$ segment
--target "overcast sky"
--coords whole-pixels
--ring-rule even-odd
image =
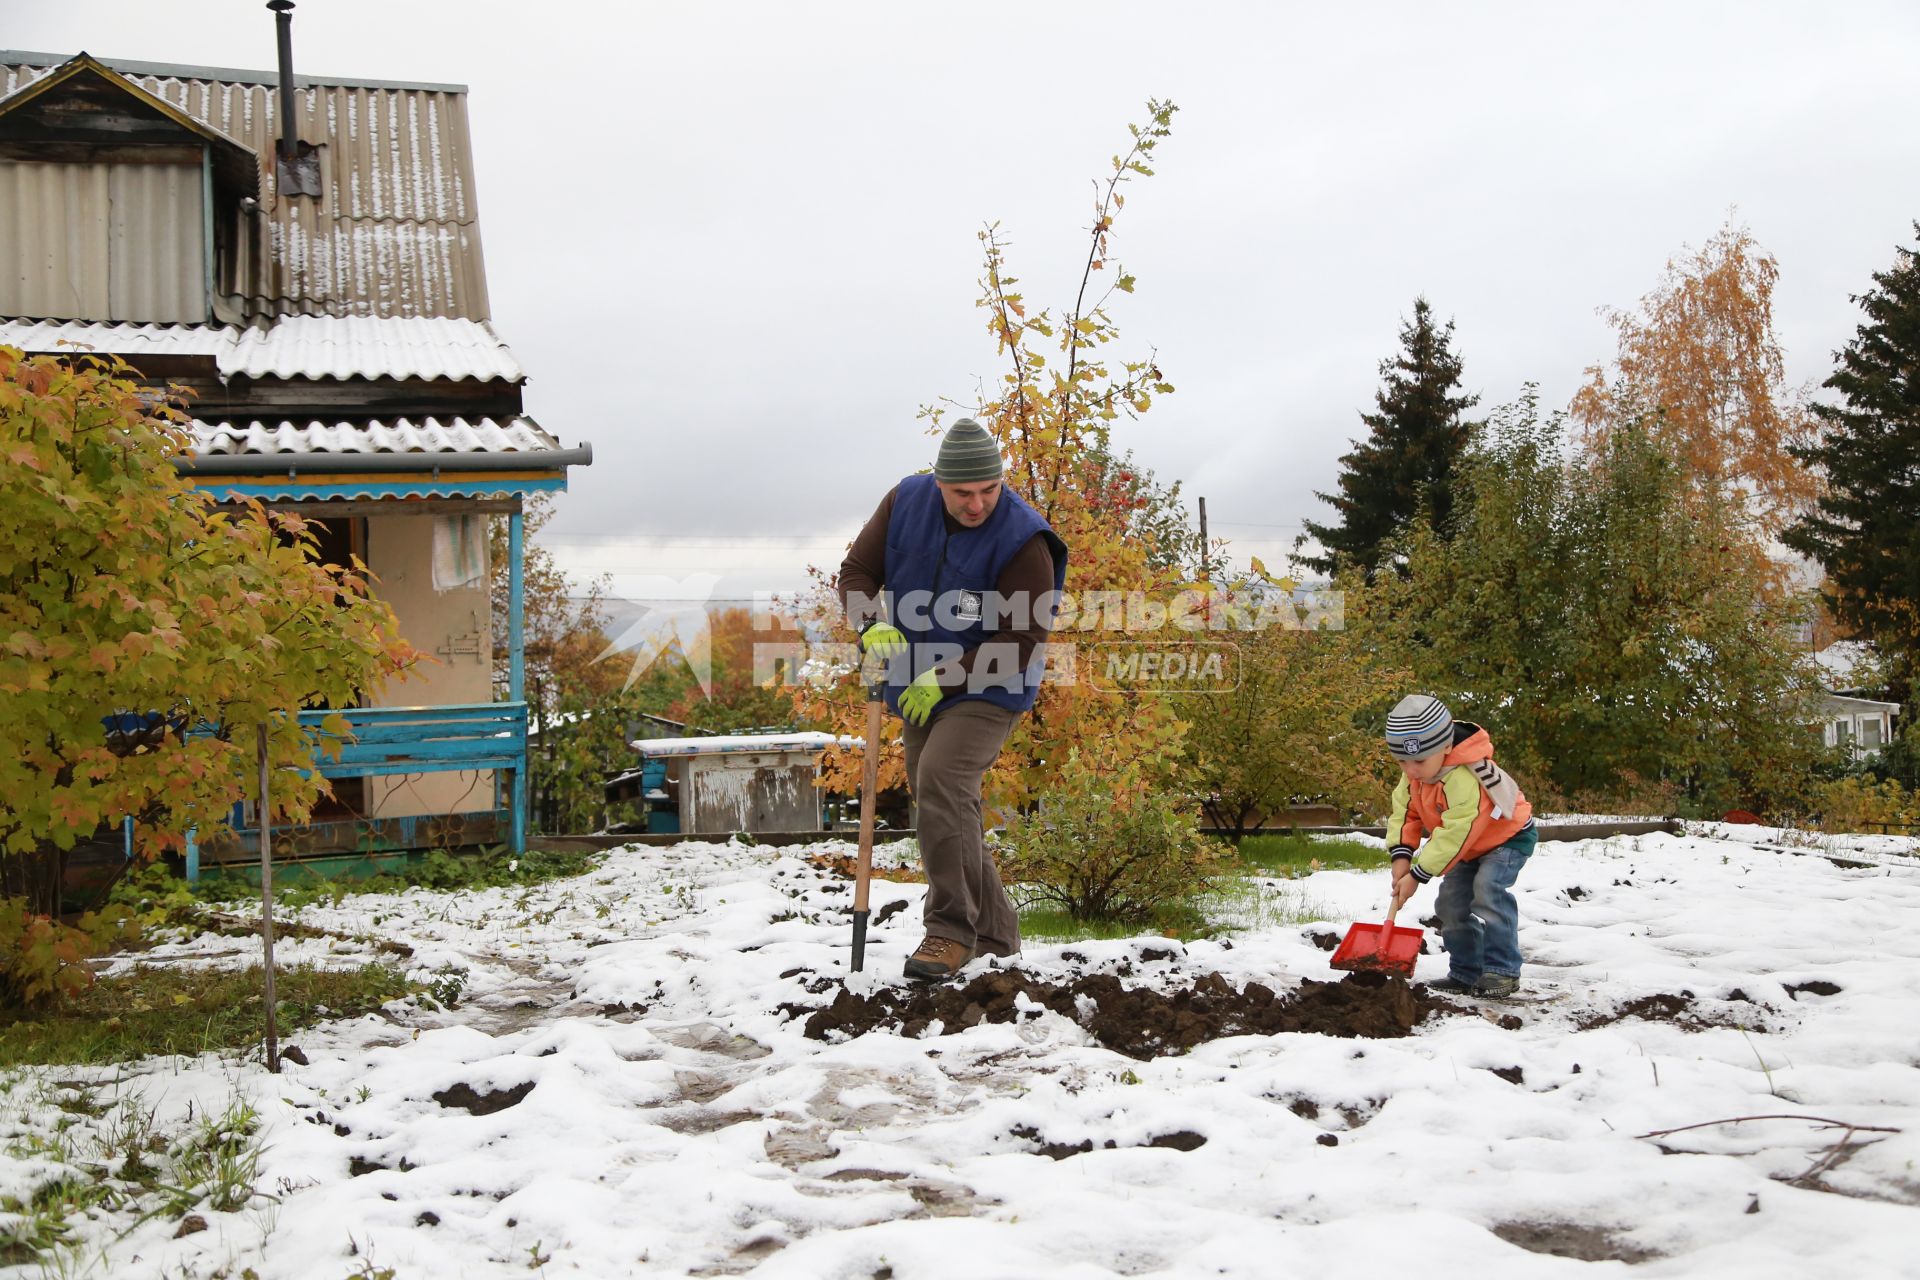
[[[1115,310],[1129,348],[1157,353],[1177,391],[1117,437],[1165,480],[1180,479],[1239,553],[1280,558],[1334,476],[1416,294],[1454,321],[1467,384],[1491,408],[1533,381],[1559,406],[1613,343],[1598,308],[1630,305],[1654,286],[1667,258],[1737,218],[1782,264],[1776,315],[1794,380],[1820,380],[1859,319],[1850,301],[1912,236],[1920,208],[1920,5],[1889,4],[1289,4],[515,3],[301,0],[295,16],[295,67],[319,75],[468,84],[493,320],[530,372],[529,410],[564,441],[594,444],[545,539],[570,569],[611,572],[621,593],[656,597],[712,573],[721,599],[800,584],[805,563],[831,564],[887,486],[932,458],[915,409],[943,397],[969,403],[999,368],[975,303],[981,225],[998,220],[1032,303],[1070,304],[1090,219],[1091,185],[1153,96],[1181,107],[1152,179],[1133,185],[1114,248],[1140,287]],[[0,46],[237,67],[274,66],[274,23],[259,0],[0,0]]]

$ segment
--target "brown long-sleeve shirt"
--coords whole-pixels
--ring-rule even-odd
[[[856,537],[839,569],[838,594],[851,625],[858,631],[878,618],[877,604],[884,581],[887,531],[898,487],[889,491]],[[1045,534],[1036,534],[1005,564],[994,589],[1000,598],[1036,602],[1054,590],[1054,561]],[[1010,643],[1016,646],[1017,664],[1023,671],[1039,647],[1047,641],[1051,618],[1039,616],[1038,609],[1032,609],[1024,627],[1009,627],[991,634],[978,646],[939,668],[941,686],[948,689],[964,687],[978,655],[992,645]],[[967,528],[943,510],[943,516],[948,534],[960,533]]]

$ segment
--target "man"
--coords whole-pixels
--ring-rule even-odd
[[[929,884],[924,913],[926,937],[905,964],[906,977],[931,982],[950,977],[977,954],[1012,955],[1019,951],[1019,921],[984,842],[982,782],[1019,717],[1034,705],[1044,664],[1043,648],[1065,578],[1068,548],[1033,508],[1003,483],[1004,465],[994,436],[972,418],[962,418],[941,440],[933,473],[910,476],[889,492],[857,537],[839,571],[839,593],[850,623],[860,633],[862,653],[887,663],[886,700],[902,718],[909,788],[917,806],[920,849]]]

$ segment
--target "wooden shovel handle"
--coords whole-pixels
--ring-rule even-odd
[[[884,706],[883,686],[876,683],[869,686],[862,775],[860,831],[856,866],[854,912],[863,913],[868,909],[877,797],[877,779]]]

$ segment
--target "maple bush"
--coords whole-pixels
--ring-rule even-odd
[[[27,1008],[78,995],[92,984],[93,974],[85,961],[101,951],[136,940],[140,931],[139,922],[127,908],[117,905],[82,915],[72,927],[28,909],[24,898],[0,898],[0,1009]]]
[[[995,846],[1002,877],[1015,884],[1024,907],[1057,908],[1076,920],[1144,924],[1212,887],[1222,856],[1220,847],[1197,832],[1194,815],[1181,799],[1160,792],[1117,806],[1095,791],[1044,793],[1030,810],[1010,822]]]
[[[1879,779],[1866,775],[1834,779],[1822,784],[1815,800],[1819,815],[1818,828],[1827,833],[1849,833],[1904,834],[1920,829],[1920,791],[1910,790],[1894,779]]]
[[[256,726],[266,726],[276,820],[300,822],[327,785],[312,766],[317,744],[295,714],[304,706],[349,706],[414,659],[387,606],[371,597],[359,566],[323,565],[304,521],[254,505],[218,506],[179,475],[172,459],[192,444],[183,416],[141,389],[119,360],[34,358],[0,346],[0,705],[0,894],[24,912],[20,938],[36,933],[31,918],[57,916],[66,851],[104,826],[133,816],[141,856],[182,847],[188,831],[220,825],[257,775]],[[325,731],[345,733],[345,721],[335,716]]]

